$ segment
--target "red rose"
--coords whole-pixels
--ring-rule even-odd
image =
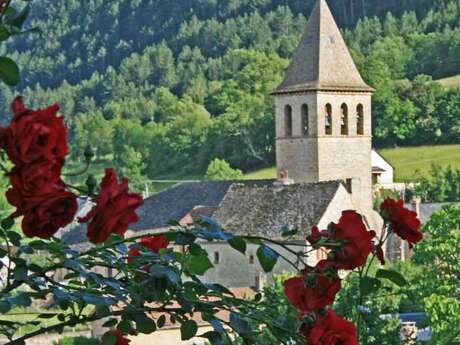
[[[340,219],[338,224],[332,223],[329,227],[327,233],[327,242],[322,246],[330,250],[329,257],[326,264],[335,268],[352,270],[365,264],[368,257],[372,250],[372,238],[376,236],[374,231],[368,231],[363,221],[362,216],[354,211],[344,211]],[[326,236],[324,231],[320,233],[322,237]]]
[[[12,105],[14,115],[6,133],[2,133],[0,143],[6,151],[11,161],[17,165],[43,159],[48,160],[62,159],[67,155],[68,151],[65,125],[62,117],[58,117],[57,113],[59,109],[59,105],[54,105],[47,108],[34,111],[26,109],[24,105],[21,97],[17,97],[14,101]]]
[[[68,192],[62,187],[56,187],[52,192],[50,189],[47,193],[39,194],[24,198],[14,187],[7,192],[7,197],[10,203],[18,207],[18,211],[13,216],[20,214],[24,215],[22,222],[22,228],[25,235],[29,237],[38,237],[46,239],[52,237],[60,228],[65,226],[72,222],[78,209],[77,197],[72,193]]]
[[[60,178],[61,172],[64,162],[63,160],[45,160],[37,162],[14,167],[9,175],[12,186],[20,191],[22,195],[29,195],[38,193],[42,194],[46,192],[46,190],[53,189],[57,186],[63,186],[65,185]]]
[[[386,220],[390,222],[391,228],[400,238],[409,242],[410,246],[419,242],[423,239],[423,235],[420,231],[420,221],[417,217],[416,213],[405,208],[402,200],[395,201],[395,200],[388,198],[381,204],[382,217]]]
[[[324,316],[317,319],[315,324],[311,327],[303,330],[303,334],[306,338],[304,345],[358,345],[356,337],[356,327],[350,322],[338,316],[332,310],[328,310]]]
[[[296,307],[299,312],[304,313],[308,313],[318,311],[328,305],[333,304],[335,297],[341,286],[341,282],[336,273],[331,277],[326,275],[324,271],[320,268],[307,267],[302,277],[296,277],[289,279],[284,282],[284,291],[288,301]]]
[[[128,345],[132,342],[129,339],[124,337],[122,332],[118,330],[114,330],[106,332],[102,338],[103,338],[110,334],[111,336],[111,334],[115,335],[116,339],[116,341],[115,345]],[[102,345],[102,342],[101,343]]]
[[[101,189],[96,201],[96,206],[84,217],[79,219],[80,223],[89,222],[88,227],[88,237],[92,243],[101,243],[106,241],[111,234],[115,234],[124,235],[128,228],[129,224],[137,221],[138,217],[135,211],[143,202],[142,197],[137,194],[128,192],[128,180],[124,177],[120,183],[117,182],[116,174],[113,169],[106,169],[104,177],[101,184]]]
[[[146,236],[141,239],[139,243],[143,246],[150,250],[151,252],[158,253],[160,249],[167,248],[169,244],[169,242],[165,236],[164,235],[161,235],[157,236]],[[130,248],[128,253],[129,257],[128,259],[128,263],[132,263],[134,261],[130,258],[134,257],[139,256],[141,251],[139,247],[135,246],[134,246]]]
[[[148,236],[144,237],[140,240],[140,244],[147,248],[151,251],[155,253],[158,253],[160,249],[167,248],[169,244],[169,242],[165,235],[160,235],[158,236]]]
[[[319,231],[318,227],[314,226],[310,235],[306,238],[309,243],[316,249],[320,248],[322,246],[319,242],[323,239],[327,239],[329,236],[329,234],[327,230]]]

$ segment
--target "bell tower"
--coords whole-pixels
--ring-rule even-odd
[[[306,30],[286,72],[284,80],[274,92],[276,111],[277,168],[279,173],[286,171],[295,182],[318,182],[334,180],[347,180],[353,187],[353,198],[356,209],[372,209],[372,190],[371,151],[372,147],[371,98],[374,90],[364,82],[356,67],[330,10],[325,0],[317,0],[308,22]]]

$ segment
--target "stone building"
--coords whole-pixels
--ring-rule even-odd
[[[366,210],[372,207],[372,190],[371,157],[372,144],[371,97],[374,90],[364,82],[355,65],[325,0],[318,0],[309,19],[306,30],[287,70],[284,80],[274,93],[276,110],[277,162],[278,172],[285,171],[297,182],[305,182],[310,183],[340,179],[359,178],[361,191],[353,196],[356,209]]]

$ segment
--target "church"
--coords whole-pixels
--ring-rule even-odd
[[[372,133],[371,98],[374,90],[364,82],[353,61],[349,51],[325,0],[318,0],[309,19],[305,32],[286,72],[284,80],[273,93],[275,102],[277,163],[278,179],[250,181],[194,182],[182,183],[146,199],[143,206],[138,210],[140,221],[131,227],[127,236],[148,234],[166,230],[168,221],[176,220],[185,225],[192,223],[197,217],[205,215],[214,219],[226,230],[236,234],[258,235],[280,240],[283,227],[287,226],[300,230],[295,241],[303,245],[312,226],[317,225],[324,230],[331,221],[337,222],[343,210],[355,209],[365,216],[370,228],[378,230],[381,225],[381,218],[372,208]],[[256,246],[249,246],[245,256],[224,243],[212,242],[204,245],[214,266],[204,277],[203,281],[219,283],[229,287],[250,287],[261,289],[270,276],[265,275],[256,258]],[[81,230],[68,232],[64,237],[71,244],[80,244],[84,235]],[[287,263],[279,261],[273,273],[277,274],[293,270]],[[319,251],[309,258],[312,265],[325,254]]]

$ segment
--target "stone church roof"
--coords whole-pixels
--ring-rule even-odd
[[[353,60],[330,10],[325,0],[318,0],[315,5],[307,24],[306,30],[286,72],[284,80],[273,94],[279,94],[314,90],[339,91],[374,92],[374,90],[364,82]]]
[[[274,238],[281,237],[282,228],[288,225],[305,231],[299,235],[302,239],[310,229],[320,221],[330,203],[336,194],[342,182],[336,181],[306,184],[302,183],[284,186],[275,186],[272,179],[251,181],[192,182],[182,183],[157,194],[145,200],[143,205],[138,209],[139,221],[129,228],[133,231],[147,231],[166,227],[168,222],[172,220],[181,220],[199,207],[205,207],[208,211],[213,210],[212,214],[207,214],[216,220],[228,231],[239,234],[252,234]],[[63,233],[61,237],[64,242],[85,250],[90,245],[86,239],[86,225],[74,225]]]
[[[141,231],[164,227],[171,220],[179,220],[191,212],[198,206],[204,206],[216,210],[210,215],[226,229],[234,233],[259,235],[275,237],[281,235],[282,228],[287,225],[294,226],[307,231],[320,220],[337,191],[342,182],[336,181],[309,184],[303,183],[286,186],[277,186],[273,184],[274,180],[258,180],[254,181],[193,182],[184,183],[153,196],[145,201],[138,211],[140,221],[130,228],[134,231]]]
[[[301,183],[286,186],[262,185],[254,185],[246,183],[237,183],[233,184],[213,216],[226,230],[236,234],[251,234],[264,236],[272,238],[280,238],[284,227],[296,228],[300,231],[299,238],[304,238],[313,226],[318,224],[342,182],[336,181],[311,184]]]

